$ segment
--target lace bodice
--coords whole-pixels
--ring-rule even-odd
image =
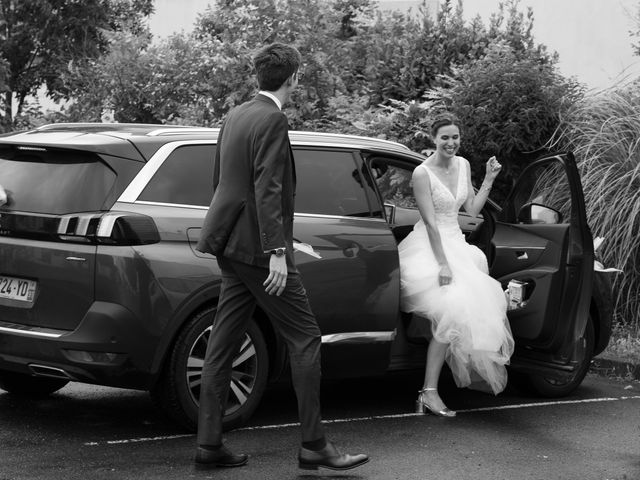
[[[458,163],[458,172],[457,187],[455,192],[451,192],[447,187],[426,164],[422,164],[417,168],[423,168],[428,172],[431,185],[431,193],[436,215],[436,224],[440,227],[453,227],[460,228],[457,219],[459,209],[466,199],[468,187],[466,166],[460,157],[454,157],[454,161]]]

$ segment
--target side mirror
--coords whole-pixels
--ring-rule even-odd
[[[561,213],[547,206],[534,203],[527,203],[519,210],[517,218],[519,223],[530,224],[558,224],[562,222],[562,217]]]
[[[384,205],[385,212],[388,224],[394,224],[395,222],[395,218],[396,206],[393,204],[385,202]]]

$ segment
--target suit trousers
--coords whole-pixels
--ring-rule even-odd
[[[197,440],[199,445],[222,445],[222,421],[231,381],[232,362],[257,304],[270,318],[277,331],[285,341],[289,354],[293,386],[296,392],[303,443],[324,438],[324,430],[321,423],[320,394],[321,369],[320,362],[321,334],[315,318],[312,312],[298,272],[289,272],[285,289],[280,296],[266,294],[263,284],[269,273],[268,269],[239,262],[218,256],[218,263],[222,271],[222,285],[217,309],[205,356],[202,374]]]

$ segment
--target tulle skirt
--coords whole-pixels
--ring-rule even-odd
[[[452,273],[452,283],[441,287],[438,280],[439,267],[431,248],[425,225],[421,220],[399,245],[401,280],[401,307],[403,311],[414,313],[430,320],[433,337],[440,342],[449,344],[445,359],[451,370],[458,387],[466,387],[498,393],[505,388],[507,380],[506,367],[514,348],[514,341],[506,315],[507,302],[500,283],[489,276],[486,258],[481,250],[465,241],[463,234],[457,225],[439,228],[443,248]]]

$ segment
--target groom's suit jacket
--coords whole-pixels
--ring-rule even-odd
[[[268,267],[270,255],[269,250],[282,247],[286,248],[287,263],[290,269],[295,269],[292,249],[295,184],[295,169],[288,134],[288,122],[285,114],[281,112],[273,100],[259,93],[255,98],[233,109],[227,116],[221,128],[214,161],[213,198],[205,219],[196,249],[202,252],[225,257],[249,264]]]

